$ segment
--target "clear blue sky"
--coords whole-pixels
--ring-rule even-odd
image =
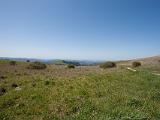
[[[160,0],[0,0],[0,57],[24,57],[41,58],[74,59],[90,59],[94,60],[123,59],[134,58],[158,55],[160,54]]]

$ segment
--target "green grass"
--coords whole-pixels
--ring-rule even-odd
[[[124,69],[117,69],[110,71],[98,69],[98,73],[94,71],[87,74],[78,75],[71,77],[67,77],[62,74],[62,76],[54,75],[57,72],[65,73],[78,71],[77,68],[73,70],[69,70],[64,68],[59,68],[53,72],[54,67],[51,67],[46,70],[33,71],[29,72],[24,66],[16,65],[20,68],[15,68],[20,75],[15,75],[13,69],[8,72],[1,71],[0,74],[4,74],[8,77],[4,80],[0,80],[0,87],[6,88],[7,92],[5,95],[0,96],[0,119],[11,120],[31,120],[29,119],[38,120],[62,120],[60,119],[69,120],[132,120],[160,120],[160,76],[155,76],[149,71],[144,69],[140,69],[136,72],[128,71]],[[23,90],[17,91],[11,87],[12,82],[18,84]],[[26,72],[28,74],[23,74]]]

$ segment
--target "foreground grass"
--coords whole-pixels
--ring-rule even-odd
[[[7,78],[0,81],[0,86],[7,89],[7,93],[0,97],[0,119],[11,120],[27,120],[31,119],[36,120],[56,120],[63,119],[68,120],[72,119],[81,120],[140,120],[160,120],[160,77],[152,74],[148,71],[142,70],[142,69],[135,72],[128,71],[124,69],[119,70],[115,70],[111,72],[102,71],[69,77],[49,76],[50,75],[37,74],[43,71],[36,72],[31,75],[27,74],[19,75],[10,74],[10,72],[6,72]],[[17,91],[10,86],[13,82],[19,85],[23,90]]]

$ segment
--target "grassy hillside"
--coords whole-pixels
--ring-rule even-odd
[[[0,88],[3,88],[7,91],[2,95],[0,97],[0,119],[11,120],[31,120],[29,119],[38,120],[62,120],[60,119],[69,120],[75,119],[78,120],[160,120],[160,76],[152,74],[155,71],[152,65],[149,70],[146,64],[138,68],[136,72],[128,71],[125,67],[126,63],[122,68],[122,64],[119,63],[118,67],[104,70],[99,68],[98,66],[78,67],[74,69],[68,69],[64,66],[52,65],[47,65],[47,69],[41,70],[27,69],[28,63],[19,62],[14,66],[9,65],[9,61],[0,61]],[[160,72],[158,67],[159,63],[157,62],[157,67],[156,72],[159,73]],[[15,88],[15,84],[17,85]]]
[[[120,66],[124,66],[122,67],[127,66],[131,66],[132,64],[132,62],[137,61],[141,62],[142,63],[142,67],[140,68],[142,68],[154,71],[160,71],[160,56],[155,56],[153,57],[144,58],[131,60],[124,61],[126,60],[122,61],[118,61],[117,64]]]

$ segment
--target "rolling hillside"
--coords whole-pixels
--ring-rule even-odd
[[[47,65],[47,69],[27,69],[30,63],[26,62],[18,62],[14,65],[10,64],[10,61],[2,60],[0,62],[0,120],[27,120],[31,119],[36,120],[71,120],[113,120],[160,120],[160,76],[152,73],[155,71],[155,67],[151,63],[156,63],[156,68],[158,73],[160,68],[157,61],[160,57],[151,57],[153,58],[137,59],[145,63],[140,67],[134,69],[138,70],[135,72],[127,70],[125,67],[118,67],[123,64],[121,63],[131,65],[131,61],[119,62],[117,68],[103,69],[99,68],[99,66],[78,66],[74,69],[68,69],[63,65],[52,65],[54,64]]]

